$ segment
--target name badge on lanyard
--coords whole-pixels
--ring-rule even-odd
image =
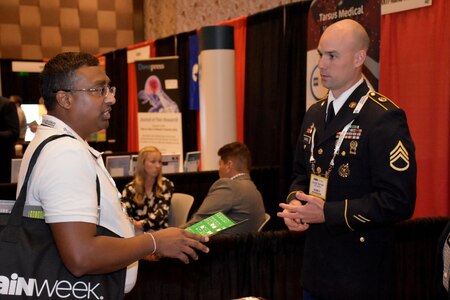
[[[320,198],[324,200],[326,200],[327,187],[328,183],[328,178],[319,175],[313,174],[312,173],[310,179],[309,194]]]
[[[327,189],[328,183],[328,179],[331,172],[334,167],[334,161],[339,151],[345,137],[354,120],[353,118],[344,128],[341,133],[337,142],[336,143],[332,158],[329,164],[329,168],[328,169],[323,176],[319,173],[320,171],[316,173],[315,167],[314,148],[315,145],[314,140],[316,131],[313,123],[311,127],[312,130],[310,156],[311,172],[309,191],[309,194],[320,198],[326,200]],[[354,116],[358,114],[367,100],[368,94],[361,97],[354,111],[353,110]]]

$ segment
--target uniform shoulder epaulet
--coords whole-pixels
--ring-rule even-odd
[[[372,92],[369,92],[368,97],[370,99],[374,102],[380,106],[384,109],[387,110],[395,108],[399,108],[394,102],[382,94],[374,91],[370,91]]]

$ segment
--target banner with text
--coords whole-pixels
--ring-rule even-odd
[[[135,62],[136,70],[136,75],[138,107],[138,139],[139,149],[150,145],[155,146],[164,154],[179,154],[181,158],[183,153],[181,113],[180,112],[180,97],[178,83],[178,57],[164,57]]]
[[[368,33],[370,38],[370,46],[363,70],[364,75],[369,83],[375,90],[378,88],[379,68],[380,23],[380,0],[314,0],[311,4],[308,19],[307,66],[307,85],[306,106],[307,108],[327,95],[328,90],[321,85],[318,64],[319,56],[317,50],[317,46],[321,35],[329,25],[340,20],[349,18],[353,19],[363,25]]]

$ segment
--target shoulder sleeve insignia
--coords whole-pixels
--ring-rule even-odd
[[[409,162],[409,156],[408,152],[400,140],[398,143],[390,153],[390,167],[395,170],[400,172],[405,171],[409,168],[410,163]]]
[[[380,106],[386,110],[390,109],[391,108],[398,108],[398,106],[388,98],[385,96],[377,92],[372,91],[368,93],[369,99],[370,99]]]

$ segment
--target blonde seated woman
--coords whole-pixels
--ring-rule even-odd
[[[134,225],[136,234],[149,231],[163,229],[168,227],[168,215],[172,196],[174,189],[174,184],[169,180],[162,176],[162,170],[161,153],[155,146],[150,146],[144,148],[139,152],[134,179],[126,185],[122,192],[121,201],[123,206]]]

